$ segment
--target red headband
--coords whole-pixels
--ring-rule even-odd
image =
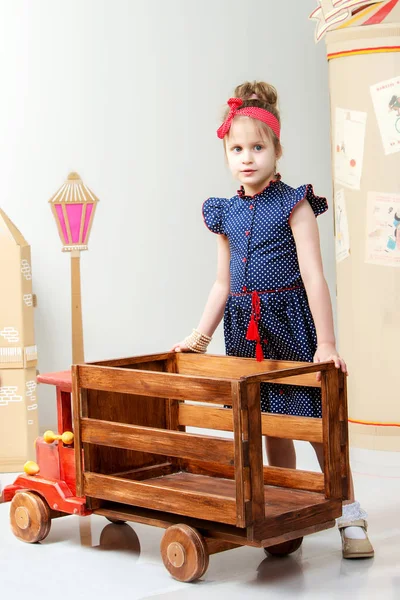
[[[217,131],[217,134],[220,139],[223,139],[230,129],[234,116],[247,116],[261,121],[265,123],[270,127],[279,140],[280,136],[280,124],[277,118],[270,112],[265,109],[257,107],[246,107],[239,110],[237,109],[243,104],[243,100],[240,98],[231,98],[227,101],[230,108],[228,116],[224,122]]]

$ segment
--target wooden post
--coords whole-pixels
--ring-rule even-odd
[[[250,483],[251,489],[252,519],[254,523],[265,519],[265,506],[264,491],[262,446],[261,421],[260,384],[256,383],[245,383],[246,397],[248,429],[247,433],[249,453]]]
[[[242,390],[238,382],[232,382],[231,386],[232,394],[233,425],[234,437],[236,498],[236,514],[237,518],[236,525],[239,527],[247,527],[247,513],[246,506],[249,502],[251,492],[250,487],[248,457],[248,437],[244,433],[243,414],[243,408],[245,405],[245,400],[242,396]]]
[[[350,489],[350,476],[349,451],[348,428],[348,416],[347,393],[347,376],[341,372],[339,372],[339,387],[340,409],[341,439],[341,466],[342,488],[342,499],[345,500],[349,499]]]
[[[232,382],[232,389],[234,434],[235,442],[235,478],[236,482],[237,526],[243,527],[263,519],[265,513],[262,448],[261,427],[260,392],[260,385],[243,382]]]
[[[76,488],[77,496],[83,496],[83,460],[81,438],[81,429],[80,425],[81,421],[81,410],[85,411],[87,407],[86,400],[87,400],[85,396],[85,406],[81,408],[80,393],[81,393],[79,379],[79,372],[77,366],[72,366],[72,393],[73,411],[74,439],[74,448],[76,472]]]
[[[339,381],[339,372],[334,368],[327,371],[323,371],[321,384],[322,396],[323,431],[324,463],[325,493],[327,498],[331,498],[342,499],[343,494],[342,485],[342,477],[340,464],[342,453],[342,433],[340,404]]]
[[[84,363],[83,327],[82,322],[81,292],[80,269],[80,251],[71,251],[71,306],[72,328],[72,360],[73,364],[80,364]]]

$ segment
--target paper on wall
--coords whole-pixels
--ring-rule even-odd
[[[367,263],[385,266],[393,266],[400,267],[400,194],[368,192],[367,215],[366,256]]]
[[[335,195],[335,236],[336,258],[336,262],[341,262],[350,255],[350,244],[348,223],[346,207],[344,189],[339,189]]]
[[[335,168],[334,173],[336,182],[352,189],[360,189],[363,161],[365,132],[367,115],[365,112],[355,111],[336,108],[335,121],[335,146],[334,151],[335,159],[334,164]]]
[[[371,16],[371,11],[374,11],[373,17],[378,13],[378,19],[376,22],[381,23],[393,9],[397,0],[383,0],[376,2],[369,0],[317,0],[318,5],[309,16],[309,19],[317,21],[315,33],[315,41],[316,43],[329,31],[337,29],[348,25],[354,26],[354,21],[357,20],[357,25],[363,25]],[[380,16],[383,9],[384,15]]]
[[[398,77],[375,84],[370,87],[371,94],[375,112],[382,139],[385,154],[388,155],[400,151],[400,74]]]

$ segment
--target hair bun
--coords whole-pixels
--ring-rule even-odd
[[[249,100],[255,100],[261,103],[264,103],[275,108],[276,108],[278,100],[278,95],[274,86],[265,82],[259,81],[252,82],[246,82],[236,87],[235,92],[235,96],[242,99],[245,102]]]

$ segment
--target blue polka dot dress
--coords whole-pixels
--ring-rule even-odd
[[[229,241],[231,254],[230,267],[231,290],[226,304],[224,316],[224,334],[227,355],[242,357],[263,357],[269,359],[312,362],[316,349],[316,331],[300,271],[295,242],[290,223],[291,213],[301,201],[309,201],[316,217],[328,209],[326,198],[315,196],[311,184],[294,189],[282,182],[279,176],[261,192],[252,197],[245,195],[243,188],[232,199],[210,198],[203,203],[203,217],[206,225],[213,233],[226,235]],[[265,383],[261,385],[261,407],[264,412],[313,417],[321,417],[321,388],[304,387]],[[258,324],[256,329],[249,323],[255,320]],[[248,335],[252,328],[255,335]]]

